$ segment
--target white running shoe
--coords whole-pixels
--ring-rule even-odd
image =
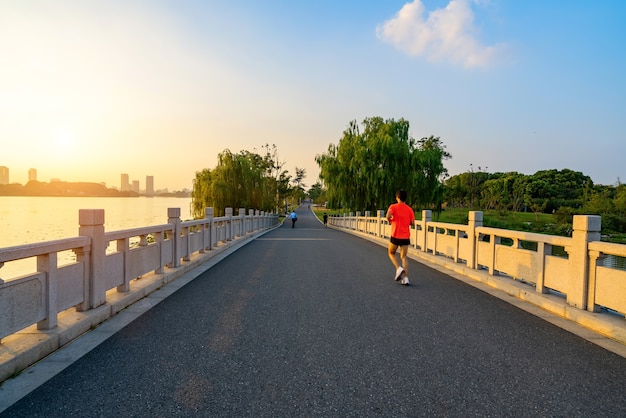
[[[395,277],[394,279],[395,281],[399,281],[401,277],[404,270],[402,267],[398,267],[396,271]]]
[[[409,282],[408,276],[406,276],[402,279],[401,284],[403,285],[407,285],[411,284]]]

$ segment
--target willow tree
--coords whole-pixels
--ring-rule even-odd
[[[439,137],[430,136],[417,141],[416,148],[412,149],[409,169],[411,173],[409,177],[412,182],[408,188],[411,192],[412,199],[411,202],[418,207],[433,207],[440,211],[444,198],[444,190],[443,181],[447,174],[447,171],[443,165],[443,161],[452,157],[445,149],[445,147]]]
[[[417,141],[409,135],[409,122],[403,119],[397,120],[392,119],[384,120],[380,117],[366,118],[362,124],[362,132],[355,120],[351,122],[337,145],[330,144],[326,153],[315,157],[320,169],[320,177],[325,183],[330,207],[344,207],[356,210],[371,210],[386,209],[394,200],[395,190],[402,188],[408,191],[410,205],[430,206],[440,204],[443,193],[441,179],[446,173],[442,160],[451,157],[438,137],[423,138]]]
[[[214,207],[218,216],[224,214],[225,207],[240,208],[250,208],[271,211],[274,206],[276,186],[267,175],[267,163],[260,155],[246,151],[234,154],[227,149],[218,155],[218,164],[213,170],[205,169],[197,173],[193,183],[192,200],[192,210],[194,218],[200,218],[204,216],[204,207]]]

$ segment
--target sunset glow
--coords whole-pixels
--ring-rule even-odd
[[[622,156],[626,154],[624,107],[626,94],[624,53],[626,5],[616,0],[597,3],[476,1],[472,0],[356,2],[237,2],[59,1],[25,0],[0,3],[0,139],[2,146],[0,165],[9,167],[12,182],[26,183],[28,168],[37,168],[39,180],[106,182],[109,187],[119,187],[121,172],[143,183],[147,174],[155,176],[155,188],[190,189],[196,171],[215,166],[217,154],[225,149],[259,151],[264,144],[276,144],[286,169],[306,168],[308,187],[316,181],[319,170],[313,158],[338,142],[350,121],[375,116],[409,120],[413,137],[439,136],[453,158],[445,163],[451,175],[469,170],[470,165],[488,167],[490,171],[515,171],[531,174],[538,170],[567,168],[585,173],[597,183],[610,184],[626,176]],[[594,30],[580,32],[580,21]]]

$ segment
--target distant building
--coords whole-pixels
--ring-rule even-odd
[[[0,166],[0,185],[9,184],[9,171],[8,167],[2,166]]]
[[[140,192],[140,184],[138,180],[133,180],[132,183],[132,191],[138,193]]]
[[[154,196],[154,177],[152,176],[146,176],[146,196]]]
[[[129,175],[127,174],[121,174],[121,189],[119,189],[123,192],[128,191],[130,191]]]
[[[28,181],[37,181],[37,170],[34,168],[30,168],[28,171]]]

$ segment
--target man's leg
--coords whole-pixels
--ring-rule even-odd
[[[396,253],[398,246],[392,243],[389,243],[388,248],[388,255],[391,261],[396,269],[399,267],[399,264],[396,257]]]
[[[409,263],[407,255],[408,253],[408,245],[404,245],[400,247],[400,257],[404,271],[404,276],[408,276],[408,265]]]
[[[403,277],[401,283],[401,284],[405,285],[409,285],[408,270],[408,259],[407,255],[408,251],[408,245],[404,245],[400,247],[400,257],[402,262],[402,266],[404,270],[402,273]]]
[[[400,280],[400,279],[403,269],[399,264],[395,255],[398,248],[398,246],[397,245],[390,242],[388,246],[388,255],[396,270],[395,277],[393,278],[397,281]]]

